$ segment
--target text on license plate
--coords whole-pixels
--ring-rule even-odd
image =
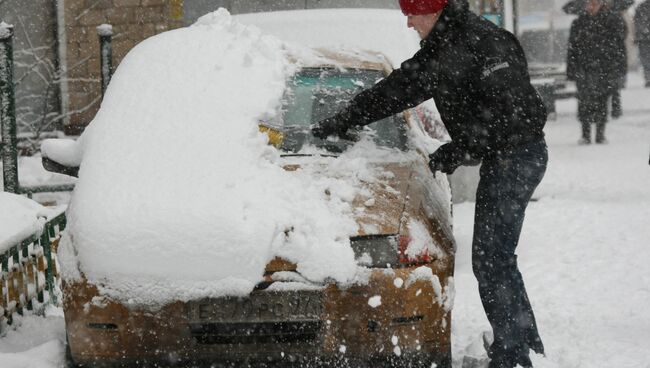
[[[254,322],[277,321],[304,319],[319,319],[322,312],[322,297],[320,292],[302,291],[294,292],[264,292],[254,293],[245,298],[229,297],[213,299],[208,299],[190,303],[189,319],[193,322]]]

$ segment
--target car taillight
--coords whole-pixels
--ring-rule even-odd
[[[399,262],[402,264],[412,264],[431,263],[431,256],[427,248],[420,253],[414,256],[407,253],[409,246],[412,241],[412,237],[405,235],[401,235],[399,238]]]

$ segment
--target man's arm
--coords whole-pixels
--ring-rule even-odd
[[[578,76],[578,72],[576,42],[576,34],[577,36],[576,27],[576,22],[574,21],[570,28],[570,33],[568,42],[567,57],[567,78],[572,81],[576,81]]]
[[[332,117],[316,124],[313,129],[314,135],[323,138],[331,134],[342,134],[349,128],[353,126],[363,126],[416,106],[432,97],[432,94],[436,87],[437,79],[437,64],[428,50],[421,49],[414,57],[402,63],[400,68],[395,70],[387,77],[372,87],[356,95],[345,108]]]
[[[616,14],[612,20],[612,28],[611,34],[614,39],[614,52],[612,56],[614,57],[612,68],[616,74],[615,75],[620,78],[624,78],[627,73],[627,54],[625,42],[627,34],[627,26],[622,15]]]

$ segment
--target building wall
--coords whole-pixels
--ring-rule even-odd
[[[44,131],[51,131],[56,129],[60,120],[59,91],[57,81],[57,71],[56,10],[51,0],[0,0],[0,20],[14,26],[14,72],[16,87],[16,114],[18,131],[22,135],[31,135]]]
[[[66,130],[67,134],[78,134],[94,117],[98,109],[101,98],[100,51],[96,27],[105,23],[113,25],[113,66],[116,67],[124,57],[136,44],[153,35],[182,26],[182,0],[64,0],[65,45],[64,49],[66,62],[65,68],[68,96]]]

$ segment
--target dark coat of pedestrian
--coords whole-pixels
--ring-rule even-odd
[[[635,40],[639,47],[639,53],[645,76],[646,87],[650,87],[650,0],[646,0],[637,7],[634,19],[635,29]]]
[[[616,118],[622,116],[623,112],[621,91],[624,87],[626,81],[624,76],[619,82],[618,89],[613,92],[611,96],[611,117]],[[615,15],[620,17],[620,22],[625,24],[624,12],[634,4],[634,0],[607,0],[607,4],[609,8]],[[590,0],[571,0],[563,6],[563,10],[568,14],[579,15],[587,15],[587,2]],[[628,33],[627,26],[619,30],[623,32],[619,39],[621,43],[620,47],[624,49],[626,48],[625,43]]]
[[[515,35],[470,12],[467,0],[403,0],[402,0],[400,4],[410,27],[415,28],[422,39],[421,48],[417,53],[375,86],[358,94],[345,109],[334,116],[318,123],[312,129],[314,136],[324,139],[331,135],[344,135],[349,128],[369,124],[405,110],[433,98],[452,140],[430,155],[430,170],[451,173],[470,158],[482,160],[481,177],[477,195],[473,244],[473,269],[478,281],[481,299],[494,333],[494,341],[489,348],[490,368],[532,367],[529,355],[530,349],[542,354],[544,349],[515,255],[527,205],[545,173],[548,156],[543,130],[547,115],[542,99],[531,84],[525,55]]]
[[[608,119],[607,101],[620,87],[621,80],[625,78],[627,70],[627,59],[625,47],[626,26],[621,16],[610,9],[604,0],[590,0],[586,2],[587,11],[579,16],[571,25],[567,58],[567,78],[576,82],[578,95],[578,117],[582,125],[583,136],[579,143],[587,144],[591,142],[591,124],[596,124],[596,143],[606,143],[605,132],[605,125]]]

